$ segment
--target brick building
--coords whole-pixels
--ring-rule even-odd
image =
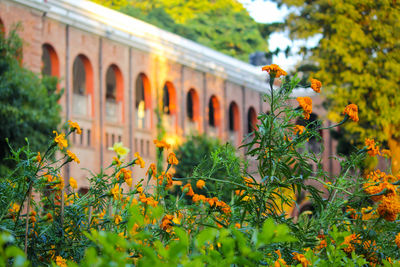
[[[63,118],[77,121],[83,129],[83,135],[72,135],[72,151],[77,154],[81,161],[80,165],[72,164],[68,174],[81,180],[80,185],[85,186],[87,174],[80,168],[87,168],[98,172],[101,167],[110,165],[114,153],[107,148],[115,142],[122,142],[131,149],[131,158],[135,150],[139,152],[146,162],[146,168],[151,162],[155,162],[155,152],[153,141],[156,135],[155,128],[156,120],[154,112],[157,95],[163,95],[164,119],[168,139],[181,138],[195,130],[239,145],[242,137],[250,131],[252,124],[256,123],[256,114],[262,111],[267,111],[267,106],[262,100],[262,96],[266,91],[265,74],[258,68],[171,33],[165,31],[141,21],[85,0],[0,0],[0,22],[6,32],[16,23],[21,22],[23,29],[20,34],[24,41],[23,52],[23,64],[34,72],[57,76],[61,79],[60,88],[65,88],[65,92],[60,101]],[[325,149],[323,161],[324,167],[327,171],[334,172],[339,166],[328,157],[334,153],[334,144],[329,135],[329,131],[323,130]],[[314,113],[324,117],[324,111],[320,105],[322,100],[310,90],[295,91],[296,96],[307,95],[313,97]],[[134,168],[135,178],[144,174],[144,170]]]

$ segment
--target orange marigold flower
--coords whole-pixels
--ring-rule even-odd
[[[179,162],[174,152],[170,152],[172,153],[169,153],[167,160],[168,164],[173,165],[177,165]]]
[[[262,71],[266,71],[272,76],[275,78],[279,78],[281,76],[285,76],[288,74],[283,70],[276,64],[270,64],[272,65],[267,65],[263,67],[262,66]]]
[[[77,189],[78,185],[77,187],[77,183],[76,180],[72,177],[70,177],[69,182],[70,186],[74,189]]]
[[[150,165],[146,173],[146,176],[150,175],[149,174],[153,177],[155,178],[157,173],[156,169],[156,165],[153,163],[151,164]]]
[[[193,196],[194,194],[194,192],[190,183],[189,183],[185,185],[184,185],[182,189],[183,192],[187,187],[188,189],[186,193],[187,196]]]
[[[380,216],[384,218],[384,219],[388,221],[392,221],[396,220],[397,216],[397,215],[400,211],[400,204],[399,200],[397,196],[393,196],[389,197],[384,196],[377,210]]]
[[[120,166],[122,163],[119,158],[114,156],[113,159],[113,163],[111,164],[115,165]]]
[[[294,134],[300,133],[298,134],[300,135],[305,131],[305,127],[301,125],[295,125],[294,128]]]
[[[197,181],[196,186],[198,189],[203,189],[203,188],[205,185],[205,181],[200,179],[200,180]]]
[[[59,147],[61,151],[62,149],[67,147],[68,145],[68,143],[66,139],[65,140],[65,135],[64,133],[58,134],[57,131],[54,131],[52,132],[56,134],[56,138],[55,136],[54,141]]]
[[[302,267],[306,267],[312,264],[305,258],[307,257],[303,256],[305,255],[296,252],[292,253],[293,257],[293,259],[299,261],[302,265]]]
[[[343,248],[343,249],[346,253],[350,253],[355,250],[355,246],[354,245],[355,243],[359,243],[359,239],[358,241],[359,236],[355,234],[351,234],[351,235],[345,237],[345,239],[342,245],[346,245],[348,246]]]
[[[45,216],[45,220],[52,221],[53,219],[53,217],[51,213],[47,213]]]
[[[72,160],[78,163],[79,165],[80,161],[74,153],[68,150],[67,149],[67,153],[70,159],[71,160]]]
[[[381,152],[382,152],[382,156],[389,158],[391,158],[392,155],[390,150],[386,149],[382,149]]]
[[[42,161],[41,154],[42,153],[38,152],[36,157],[36,161],[39,163]]]
[[[157,146],[155,147],[168,149],[172,146],[169,144],[163,140],[159,141],[160,140],[154,140],[154,144]]]
[[[160,228],[166,231],[170,230],[171,227],[172,229],[172,221],[174,218],[174,216],[172,215],[165,215],[162,219],[161,223]]]
[[[311,79],[311,87],[315,92],[320,93],[320,88],[322,87],[322,83],[319,80],[315,79]]]
[[[74,131],[76,130],[77,134],[82,134],[82,131],[78,123],[77,122],[73,122],[70,120],[68,120],[68,124],[69,124],[71,130]]]
[[[138,152],[137,151],[134,155],[134,157],[135,157],[137,158],[135,162],[136,164],[140,165],[141,168],[144,168],[145,167],[145,163],[141,156],[140,156]]]
[[[192,198],[192,201],[194,202],[203,201],[201,202],[205,203],[207,199],[206,198],[204,195],[194,194]]]
[[[343,114],[347,114],[353,121],[357,122],[359,121],[358,114],[358,109],[357,105],[353,104],[350,104],[346,106],[343,112]]]
[[[370,139],[366,138],[365,141],[365,145],[366,145],[368,150],[367,153],[371,156],[373,156],[380,155],[379,148],[380,147],[376,146],[374,139]]]
[[[296,99],[299,103],[300,107],[302,108],[304,112],[303,113],[305,119],[308,120],[310,117],[311,112],[312,114],[312,99],[309,97],[297,97]]]
[[[274,252],[278,255],[278,259],[274,262],[274,267],[284,267],[288,266],[283,258],[282,258],[280,250],[279,249]]]
[[[395,238],[395,242],[398,248],[400,248],[400,233],[398,233]]]

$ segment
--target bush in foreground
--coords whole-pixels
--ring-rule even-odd
[[[151,265],[190,266],[214,265],[251,266],[263,265],[326,266],[399,265],[400,228],[396,222],[400,208],[398,193],[399,177],[377,170],[364,177],[357,169],[363,158],[383,154],[372,139],[367,139],[365,147],[341,161],[342,170],[335,178],[322,170],[321,155],[307,150],[306,143],[312,138],[318,138],[322,123],[315,121],[305,126],[293,124],[300,117],[308,120],[312,109],[312,100],[306,96],[297,98],[300,108],[294,108],[288,104],[293,90],[298,87],[299,78],[283,79],[280,88],[273,90],[274,79],[287,75],[277,65],[263,67],[270,74],[270,90],[265,96],[265,100],[270,106],[270,112],[258,114],[258,127],[245,145],[248,156],[257,161],[257,176],[244,172],[238,180],[223,180],[210,174],[195,178],[181,187],[181,194],[175,196],[168,193],[175,181],[185,181],[189,179],[173,177],[170,168],[180,163],[173,152],[168,153],[166,170],[157,173],[155,165],[151,165],[145,177],[139,179],[132,177],[131,168],[144,168],[144,162],[137,152],[132,162],[123,160],[128,151],[120,143],[113,146],[117,156],[107,169],[89,178],[91,185],[87,194],[81,197],[76,193],[77,185],[75,179],[59,175],[63,165],[80,163],[78,157],[69,150],[67,138],[74,130],[79,134],[79,125],[70,121],[68,133],[55,133],[55,137],[44,154],[31,151],[29,145],[11,152],[18,166],[16,174],[1,180],[0,223],[3,238],[14,241],[0,244],[3,263],[26,264],[18,247],[25,250],[26,258],[34,265],[55,263],[60,266],[103,266],[118,265],[147,266]],[[313,205],[314,210],[311,214],[302,214],[297,218],[291,218],[287,211],[295,205],[295,196],[303,193]],[[357,105],[351,104],[344,109],[344,118],[339,124],[358,122]],[[211,181],[232,188],[232,198],[224,202],[222,190],[210,190],[207,186]],[[328,191],[328,198],[323,198],[319,187],[309,185],[306,180],[315,180]],[[167,150],[169,145],[161,139],[156,142],[158,149]],[[318,92],[321,86],[320,82],[312,79],[311,87]],[[50,160],[55,152],[61,154],[57,161]],[[195,193],[194,188],[207,191],[203,194]],[[318,167],[315,172],[310,167],[310,161]],[[211,157],[214,162],[223,158]]]

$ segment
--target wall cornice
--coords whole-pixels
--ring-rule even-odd
[[[265,74],[259,68],[216,51],[207,47],[134,18],[86,0],[10,0],[12,1],[42,11],[44,16],[48,17],[55,20],[87,32],[92,33],[152,54],[158,57],[162,57],[200,71],[206,72],[223,78],[231,82],[245,87],[254,90],[262,92],[266,91]]]

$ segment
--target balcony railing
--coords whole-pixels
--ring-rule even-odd
[[[89,113],[91,106],[91,99],[90,95],[87,95],[73,94],[73,99],[72,106],[73,114],[76,115],[86,116],[90,115]]]
[[[198,123],[195,121],[193,121],[188,119],[186,120],[185,129],[185,134],[187,135],[192,134],[198,132]]]
[[[238,132],[236,131],[229,131],[228,134],[228,141],[234,146],[236,146],[238,143]]]
[[[174,115],[170,115],[164,114],[163,119],[163,125],[164,129],[168,132],[175,132],[176,120],[176,116]]]
[[[217,137],[215,138],[219,137],[219,129],[217,127],[209,126],[208,127],[208,132],[207,134],[211,137]]]
[[[141,129],[149,129],[150,127],[150,112],[149,110],[143,111],[139,111],[141,110],[136,109],[136,128]]]
[[[120,102],[110,101],[111,100],[106,100],[105,107],[105,115],[106,121],[110,122],[114,122],[114,123],[123,121],[122,120],[122,106]]]

